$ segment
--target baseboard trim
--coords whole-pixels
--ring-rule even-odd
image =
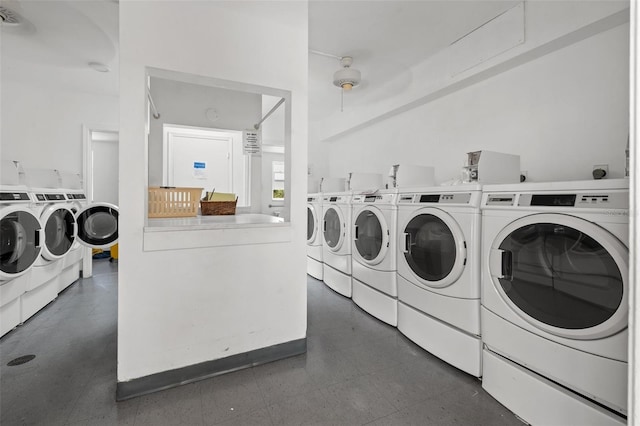
[[[307,347],[306,338],[300,339],[223,358],[204,362],[168,371],[157,373],[123,382],[117,382],[116,400],[121,401],[186,384],[234,371],[247,368],[306,353]]]

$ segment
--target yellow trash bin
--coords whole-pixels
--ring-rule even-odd
[[[110,247],[111,259],[118,260],[118,245],[116,242],[116,244]]]

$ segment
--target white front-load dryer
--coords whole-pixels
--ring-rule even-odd
[[[610,180],[485,186],[482,204],[483,226],[482,250],[485,255],[482,264],[482,325],[484,378],[483,387],[500,402],[530,424],[624,424],[627,406],[628,299],[629,295],[628,266],[629,198],[628,180]]]
[[[397,224],[397,190],[379,190],[372,194],[354,194],[352,198],[352,298],[355,303],[371,315],[393,326],[397,326],[397,291],[396,240],[395,236]]]
[[[322,223],[323,249],[323,280],[328,287],[340,294],[350,298],[352,294],[351,271],[351,192],[340,192],[338,193],[323,193],[323,216]]]
[[[42,253],[43,227],[39,219],[31,210],[30,206],[32,202],[31,196],[26,187],[16,186],[1,186],[0,191],[0,337],[22,323],[21,298],[28,289],[33,266]]]
[[[428,351],[452,365],[476,377],[481,377],[480,300],[480,231],[481,217],[479,207],[482,193],[480,185],[459,185],[461,186],[434,187],[408,191],[401,189],[398,198],[398,329],[410,339]]]
[[[77,224],[77,237],[76,242],[85,248],[95,249],[103,249],[112,247],[118,240],[119,216],[119,210],[117,205],[107,202],[101,202],[89,201],[82,187],[83,185],[79,175],[74,173],[57,171],[60,177],[60,182],[71,209],[74,213]],[[74,257],[71,261],[75,263],[78,259]],[[70,266],[65,263],[65,267]]]
[[[307,273],[311,276],[319,280],[323,280],[323,249],[322,220],[323,216],[322,205],[322,193],[314,193],[307,196]]]

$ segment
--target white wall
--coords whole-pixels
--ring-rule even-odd
[[[162,185],[163,143],[163,124],[169,124],[240,131],[253,128],[253,124],[260,119],[261,109],[261,96],[257,94],[247,93],[151,77],[151,91],[154,102],[160,114],[160,119],[151,118],[150,124],[149,147],[149,186],[158,186]],[[218,120],[212,122],[206,117],[205,111],[210,108],[215,109],[219,116]]]
[[[329,155],[331,148],[330,144],[320,141],[319,136],[321,132],[318,127],[313,125],[317,123],[309,123],[309,147],[308,145],[309,156],[308,165],[310,173],[308,176],[308,192],[313,193],[318,191],[318,186],[322,177],[346,177],[345,174],[332,176],[329,163]]]
[[[305,237],[306,221],[304,214],[307,147],[307,2],[186,2],[120,2],[121,85],[120,146],[120,240],[118,334],[118,380],[122,381],[303,338],[306,333]],[[292,92],[291,195],[291,242],[146,252],[143,248],[147,180],[145,132],[145,66],[288,90]],[[177,237],[189,240],[188,231]],[[265,229],[255,228],[250,232],[261,233]],[[229,229],[226,236],[241,230]]]
[[[332,142],[324,143],[329,152],[328,162],[331,176],[340,176],[360,165],[362,169],[356,171],[385,173],[391,164],[404,163],[432,165],[436,167],[436,179],[441,182],[458,177],[466,152],[485,149],[521,155],[521,169],[527,171],[530,181],[591,179],[592,165],[609,164],[610,177],[622,177],[624,170],[624,152],[629,128],[628,107],[629,92],[628,73],[629,25],[625,23],[559,49],[407,111],[372,123],[364,128],[335,137]]]
[[[103,125],[107,128],[117,127],[118,119],[118,97],[65,90],[43,85],[38,86],[4,78],[1,82],[1,130],[0,157],[5,160],[14,160],[21,161],[25,167],[57,169],[82,174],[83,137],[82,124],[94,124]],[[4,66],[9,66],[10,58],[3,58]]]

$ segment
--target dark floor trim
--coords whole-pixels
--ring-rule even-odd
[[[215,360],[208,361],[131,380],[117,383],[116,396],[118,402],[158,391],[201,380],[226,373],[262,364],[305,353],[307,349],[306,338],[300,339]]]

